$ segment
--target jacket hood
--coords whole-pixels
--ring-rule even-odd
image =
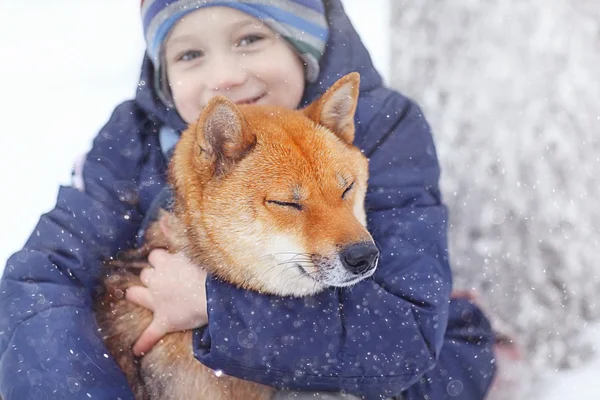
[[[350,21],[343,8],[341,0],[324,0],[330,33],[326,46],[326,51],[320,62],[320,73],[316,82],[306,87],[301,106],[308,104],[320,95],[336,81],[345,74],[355,71],[360,73],[361,81],[360,92],[366,92],[382,85],[381,77],[374,67],[368,52]],[[178,131],[184,130],[187,126],[175,109],[162,103],[154,89],[154,67],[146,54],[143,60],[141,75],[135,100],[139,107],[148,114],[150,118],[161,125],[166,125]]]

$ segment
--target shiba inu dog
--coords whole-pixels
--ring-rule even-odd
[[[290,110],[273,106],[237,105],[224,97],[213,98],[203,111],[198,121],[187,129],[176,146],[170,166],[169,179],[174,195],[174,210],[166,212],[147,230],[145,245],[109,262],[104,283],[105,289],[96,302],[96,314],[103,338],[111,353],[125,373],[137,399],[268,399],[275,393],[273,388],[227,376],[218,376],[193,357],[191,331],[169,334],[140,360],[133,356],[131,347],[152,318],[151,312],[125,300],[123,293],[130,286],[140,284],[135,268],[147,263],[146,256],[154,248],[166,248],[170,251],[184,251],[190,260],[221,279],[243,288],[284,296],[308,296],[330,287],[350,286],[373,274],[380,255],[367,229],[364,205],[368,176],[368,160],[354,145],[354,117],[359,90],[359,74],[352,73],[340,79],[321,97],[302,110]],[[167,236],[160,224],[167,224],[172,235]]]

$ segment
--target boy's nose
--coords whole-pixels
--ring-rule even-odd
[[[241,62],[232,58],[226,57],[216,60],[213,64],[210,73],[210,86],[212,90],[220,93],[226,95],[228,90],[237,86],[244,84],[247,78],[247,73]]]

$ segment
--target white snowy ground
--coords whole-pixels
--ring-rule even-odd
[[[97,0],[36,0],[22,1],[0,0],[0,50],[2,54],[0,65],[0,111],[3,144],[0,148],[0,204],[4,210],[3,227],[0,231],[0,274],[8,257],[22,246],[34,227],[40,215],[53,207],[59,184],[69,184],[71,167],[76,157],[88,149],[92,139],[118,103],[131,97],[137,84],[138,70],[143,51],[143,40],[138,16],[139,0]],[[388,13],[386,0],[371,1],[367,7],[365,0],[346,0],[345,5],[354,23],[370,50],[376,65],[385,77],[389,77],[389,39],[386,33]],[[600,357],[578,370],[548,375],[548,391],[539,396],[545,400],[572,399],[600,399]],[[600,326],[589,329],[589,334],[600,338]]]
[[[565,400],[569,399],[586,400],[596,400],[600,399],[600,356],[596,356],[592,361],[579,368],[574,369],[570,371],[564,371],[549,374],[546,378],[546,387],[544,392],[539,394],[538,400]],[[587,336],[595,343],[594,350],[596,353],[600,353],[600,324],[596,324],[587,328]]]

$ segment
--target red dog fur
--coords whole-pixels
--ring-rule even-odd
[[[353,73],[340,79],[320,98],[301,111],[271,106],[237,106],[224,97],[213,98],[203,111],[198,122],[185,131],[175,149],[169,172],[169,180],[175,195],[173,213],[163,212],[158,221],[147,230],[145,246],[110,262],[104,281],[105,291],[96,301],[97,318],[107,348],[125,373],[137,399],[268,399],[275,393],[273,388],[223,375],[219,377],[195,359],[192,350],[192,332],[170,333],[140,360],[133,355],[131,347],[152,319],[151,312],[125,300],[124,293],[129,286],[141,284],[135,270],[147,265],[147,255],[153,248],[165,248],[172,252],[184,251],[190,260],[221,279],[243,288],[284,296],[304,296],[316,293],[330,286],[349,286],[371,275],[377,262],[376,246],[366,228],[364,204],[368,175],[368,159],[352,144],[354,137],[354,114],[358,98],[359,74]],[[353,247],[375,251],[370,264],[353,271],[344,262],[344,251]],[[173,236],[166,237],[160,224],[167,224]]]

